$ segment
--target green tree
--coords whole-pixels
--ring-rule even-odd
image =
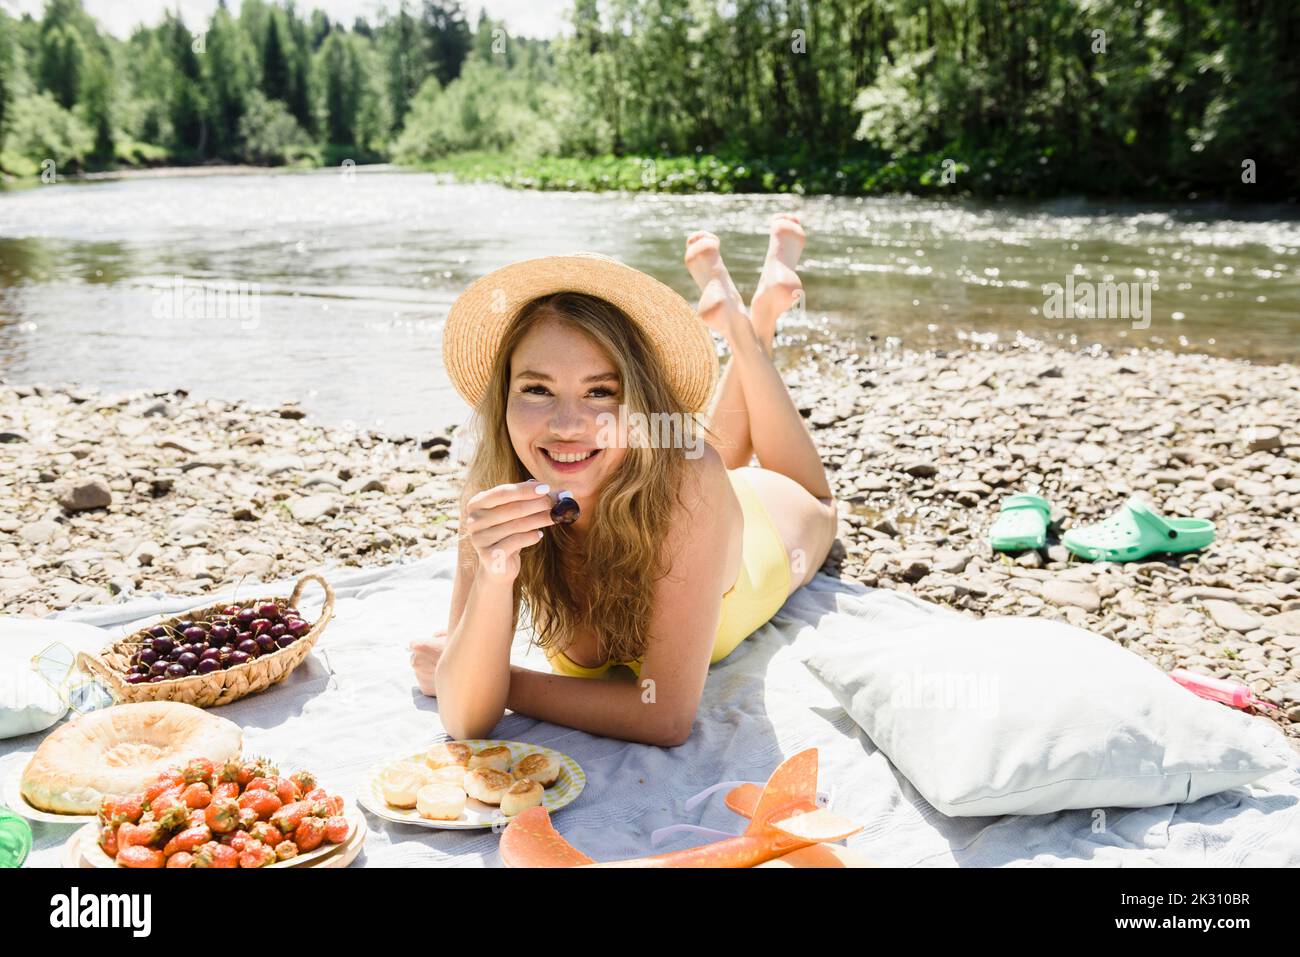
[[[106,165],[114,162],[116,139],[114,109],[115,91],[115,72],[106,56],[97,56],[92,58],[85,72],[80,107],[83,120],[92,133],[94,142],[89,157],[99,164]]]
[[[310,41],[306,23],[293,14],[293,7],[290,1],[287,17],[288,28],[291,44],[286,51],[288,57],[290,84],[287,105],[301,126],[310,134],[315,134],[317,126],[313,105],[313,85]]]
[[[170,118],[174,148],[201,158],[206,155],[208,135],[202,73],[195,49],[195,39],[180,17],[166,14],[163,26],[164,47],[171,62],[170,76],[168,77]]]
[[[310,39],[310,48],[313,53],[318,51],[332,31],[333,27],[327,14],[318,9],[311,10],[309,31]]]
[[[348,30],[304,0],[242,0],[237,17],[219,0],[197,52],[195,38],[174,13],[120,41],[101,31],[78,0],[48,0],[40,16],[0,14],[0,140],[8,164],[28,169],[31,159],[14,151],[20,101],[24,149],[59,151],[76,162],[165,155],[176,161],[247,156],[251,134],[257,156],[309,156],[299,134],[370,156],[390,150],[419,161],[473,148],[543,155],[719,156],[717,169],[746,169],[736,182],[752,188],[872,191],[929,187],[942,160],[957,161],[960,189],[1012,194],[1108,191],[1182,198],[1189,192],[1266,199],[1296,195],[1288,169],[1300,143],[1300,126],[1284,118],[1300,114],[1300,3],[1277,0],[571,0],[571,34],[552,42],[510,37],[501,51],[492,42],[503,25],[481,10],[471,31],[458,0],[400,0],[371,23],[359,17]],[[707,158],[690,173],[692,188],[718,184]],[[1239,182],[1244,160],[1258,164],[1259,184]],[[32,126],[44,117],[54,125],[48,142]],[[244,123],[253,92],[261,93],[257,116]]]
[[[251,163],[272,164],[292,162],[311,153],[311,140],[282,102],[268,99],[258,91],[251,91],[247,100],[245,112],[239,123],[239,133],[242,144],[242,158]]]
[[[268,99],[284,102],[290,97],[291,84],[289,59],[285,51],[285,42],[281,34],[280,15],[273,11],[268,18],[265,38],[262,45],[262,91]]]
[[[0,9],[0,152],[3,152],[9,114],[9,105],[14,95],[14,84],[17,54],[13,40],[14,27],[9,17],[4,11]]]
[[[464,16],[459,0],[423,0],[420,28],[424,56],[427,62],[424,75],[432,73],[444,87],[457,77],[472,45],[473,40]]]
[[[391,107],[392,127],[394,133],[401,129],[410,103],[423,79],[419,66],[417,24],[408,12],[406,0],[399,0],[396,13],[387,16],[380,26],[378,38],[383,51],[387,97]]]
[[[494,49],[494,31],[499,29],[504,31],[504,23],[493,21],[488,15],[486,8],[480,8],[478,20],[476,21],[470,55],[483,62],[494,62],[498,56]],[[508,42],[503,52],[505,56],[509,57],[511,53]],[[508,60],[505,64],[508,68],[514,64]]]
[[[324,88],[324,109],[326,133],[329,142],[337,144],[355,144],[357,140],[357,126],[365,82],[359,57],[352,38],[342,32],[333,32],[325,39],[317,56],[317,74],[321,77]]]
[[[223,1],[214,14],[204,39],[204,52],[201,59],[202,79],[212,153],[222,156],[233,156],[240,143],[238,124],[243,115],[247,95],[254,82],[256,57],[254,44],[243,32],[239,23],[230,15]]]
[[[159,29],[138,28],[126,42],[123,56],[126,83],[132,94],[122,98],[122,123],[129,136],[136,140],[148,143],[169,146],[174,142],[171,123],[171,96],[170,79],[175,71]]]
[[[58,172],[62,173],[83,168],[94,144],[94,134],[72,111],[63,108],[49,91],[19,98],[13,105],[9,138],[9,149],[32,162],[35,173],[45,161],[53,161]]]
[[[403,162],[423,162],[466,150],[507,151],[526,156],[552,155],[559,151],[560,137],[550,118],[559,91],[531,82],[527,76],[472,59],[467,62],[460,76],[444,89],[435,76],[428,77],[414,100],[405,128],[394,144],[394,154]]]
[[[70,109],[74,106],[83,84],[83,73],[87,56],[84,42],[75,28],[68,24],[56,23],[43,32],[41,44],[40,79],[41,87],[51,93],[63,108]]]

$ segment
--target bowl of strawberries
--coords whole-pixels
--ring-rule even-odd
[[[347,809],[341,796],[327,792],[307,770],[284,774],[266,758],[236,758],[218,766],[202,757],[163,772],[142,793],[104,799],[96,822],[88,824],[71,838],[65,863],[85,867],[174,868],[198,867],[241,868],[304,866],[343,866],[355,856],[364,837],[364,820],[358,812]]]

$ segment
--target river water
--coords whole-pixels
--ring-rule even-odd
[[[1292,209],[1195,205],[1184,207],[1106,206],[1075,200],[1038,204],[826,197],[605,194],[516,191],[486,184],[454,184],[428,173],[366,170],[127,179],[0,190],[0,374],[14,382],[72,383],[111,390],[150,387],[270,405],[295,398],[319,420],[421,434],[463,420],[468,410],[445,379],[439,338],[448,307],[466,284],[497,265],[535,256],[584,250],[604,252],[650,273],[694,300],[692,284],[681,262],[685,236],[696,228],[716,231],[741,292],[750,295],[766,250],[766,221],[777,210],[798,210],[810,236],[801,269],[807,305],[782,319],[780,363],[798,362],[833,341],[855,348],[978,348],[1024,336],[1068,346],[1147,346],[1272,362],[1300,362],[1300,223]],[[204,306],[187,310],[184,289],[198,285]]]

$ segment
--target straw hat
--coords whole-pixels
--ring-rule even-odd
[[[644,273],[601,254],[582,252],[521,261],[494,270],[468,286],[453,304],[445,324],[442,351],[447,374],[458,392],[472,406],[476,406],[487,388],[490,373],[506,328],[524,304],[535,298],[557,292],[580,292],[601,298],[620,308],[638,325],[656,351],[675,392],[693,413],[705,410],[717,381],[719,364],[712,338],[692,306],[671,288]]]

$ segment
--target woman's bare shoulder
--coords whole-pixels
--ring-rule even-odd
[[[675,509],[678,521],[675,525],[685,531],[691,529],[690,538],[698,537],[693,533],[707,527],[715,535],[720,528],[725,531],[739,515],[739,504],[729,478],[726,465],[720,454],[710,445],[704,444],[702,454],[687,458],[688,466]]]
[[[693,481],[687,483],[690,496],[683,496],[695,506],[718,507],[720,497],[725,497],[730,488],[726,465],[719,452],[710,443],[702,443],[702,453],[696,456],[688,456],[687,460],[690,466],[689,473]]]
[[[731,483],[725,463],[720,454],[709,445],[704,453],[690,460],[675,518],[665,534],[672,570],[667,577],[675,588],[688,581],[694,590],[714,591],[713,584],[717,584],[716,595],[722,595],[737,578],[740,558],[740,538],[743,527],[743,512]],[[672,594],[665,599],[680,610],[680,595]]]

